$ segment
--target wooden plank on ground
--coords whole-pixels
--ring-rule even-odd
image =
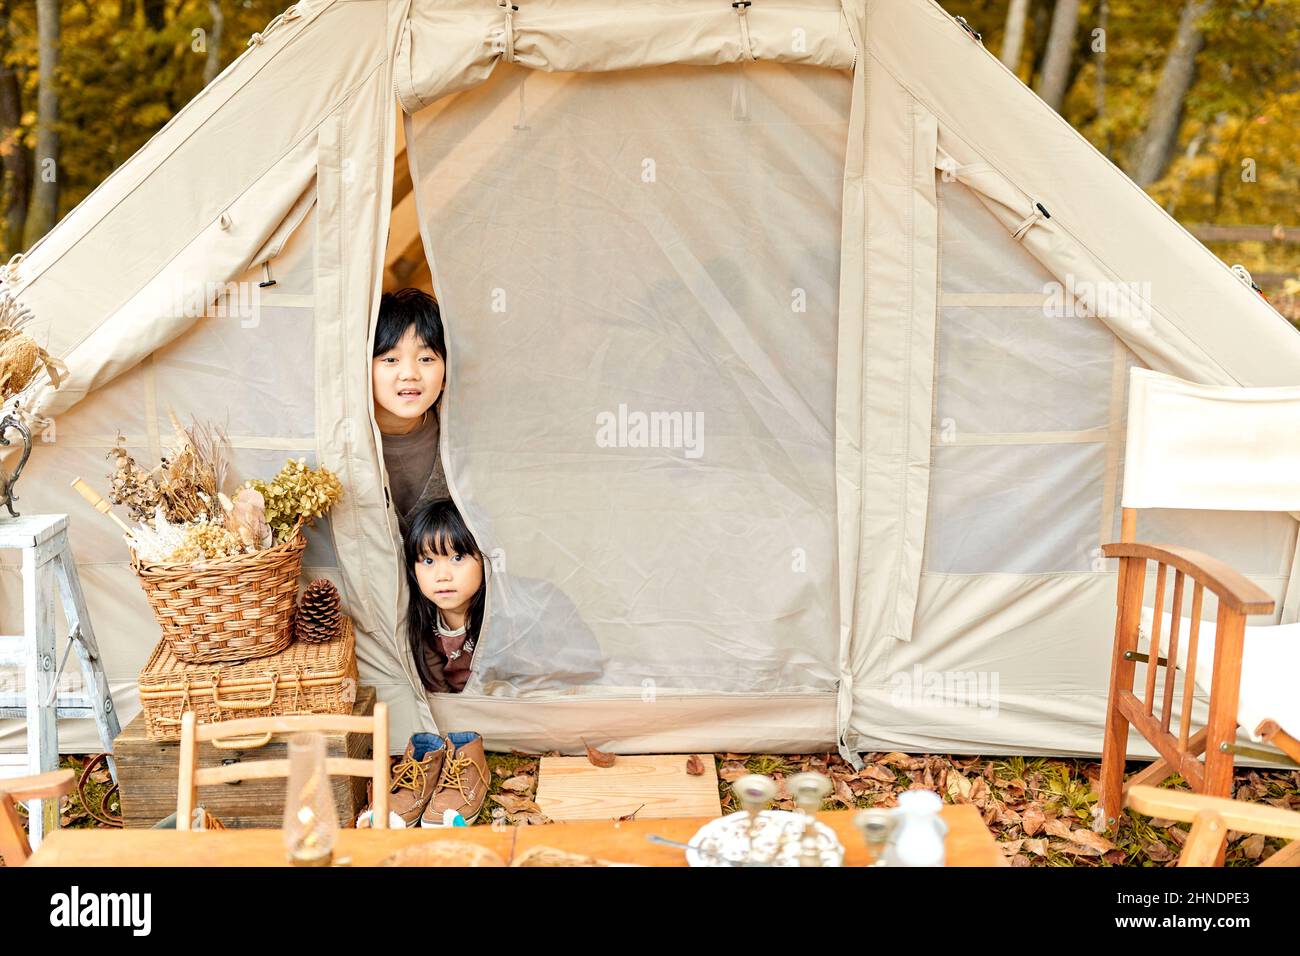
[[[606,768],[595,767],[586,757],[542,757],[540,763],[536,802],[547,816],[556,821],[611,820],[636,812],[636,819],[659,819],[689,817],[715,817],[721,814],[715,765],[712,754],[697,755],[705,773],[695,777],[686,773],[690,754],[617,756],[614,766]]]

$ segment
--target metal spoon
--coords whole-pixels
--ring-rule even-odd
[[[734,860],[724,855],[718,851],[703,847],[675,841],[651,834],[646,837],[648,841],[657,844],[687,850],[692,850],[698,853],[721,861],[730,866],[756,866],[763,865],[745,860]]]

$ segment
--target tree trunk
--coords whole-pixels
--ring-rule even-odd
[[[1059,112],[1065,96],[1071,64],[1076,47],[1076,37],[1080,0],[1057,0],[1053,14],[1046,55],[1036,91],[1041,98]]]
[[[1137,184],[1146,188],[1161,178],[1173,158],[1185,99],[1194,77],[1196,55],[1201,51],[1204,39],[1198,25],[1200,19],[1212,8],[1211,0],[1187,0],[1183,8],[1178,27],[1167,56],[1148,116],[1147,124],[1134,150],[1131,174]]]
[[[1029,43],[1031,55],[1031,60],[1028,78],[1031,83],[1040,75],[1042,66],[1046,53],[1051,17],[1051,8],[1045,3],[1038,3],[1033,7],[1029,35]]]
[[[3,171],[0,175],[0,184],[7,182],[8,196],[4,211],[3,234],[0,239],[3,243],[3,255],[0,260],[5,260],[23,249],[23,237],[31,186],[30,151],[23,145],[20,125],[22,116],[21,85],[17,72],[6,60],[10,49],[8,29],[9,3],[5,0],[0,5],[0,63],[0,154],[3,158]]]
[[[208,0],[208,6],[212,21],[212,27],[207,42],[206,57],[204,75],[204,85],[210,84],[221,71],[221,56],[220,51],[224,29],[224,16],[220,0]]]
[[[58,169],[60,145],[57,125],[59,120],[59,103],[56,82],[60,48],[60,0],[36,0],[39,50],[37,113],[35,163],[30,207],[25,227],[23,248],[28,249],[57,223],[59,190]]]
[[[1029,0],[1011,0],[1008,10],[1000,60],[1011,70],[1018,73],[1023,47],[1027,14],[1029,9]]]

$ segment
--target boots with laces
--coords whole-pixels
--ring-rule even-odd
[[[472,824],[478,816],[487,794],[490,776],[486,761],[483,741],[480,734],[473,732],[454,732],[447,735],[447,753],[437,785],[421,819],[421,827],[442,827],[446,810],[452,810],[460,814],[467,824]]]
[[[447,750],[444,740],[435,734],[417,733],[409,741],[403,757],[391,770],[389,809],[400,816],[408,827],[416,826],[433,794],[441,774]]]

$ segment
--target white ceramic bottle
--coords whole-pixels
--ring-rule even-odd
[[[914,867],[943,866],[945,861],[944,838],[948,828],[938,814],[943,802],[937,793],[927,790],[911,790],[900,794],[885,858],[888,866]]]

